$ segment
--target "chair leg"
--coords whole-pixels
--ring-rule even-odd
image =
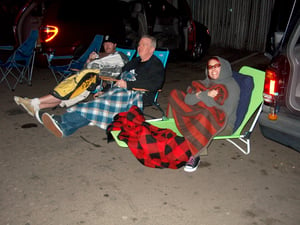
[[[164,111],[161,107],[159,103],[158,102],[154,102],[153,105],[159,109],[159,110],[162,114],[162,118],[165,118],[166,116],[165,112]]]
[[[245,150],[242,146],[230,139],[225,139],[232,144],[242,152],[246,155],[250,154],[251,147],[250,144],[250,139],[241,137],[241,138],[238,139],[246,145],[246,146]]]

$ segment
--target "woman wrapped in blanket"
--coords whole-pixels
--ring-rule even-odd
[[[206,75],[206,79],[201,81],[202,84],[207,87],[213,86],[224,85],[227,91],[226,98],[222,104],[218,104],[218,101],[216,101],[216,97],[219,93],[219,90],[215,89],[208,89],[200,91],[195,92],[187,93],[183,101],[188,105],[195,105],[201,101],[208,107],[215,107],[220,110],[224,112],[226,116],[225,125],[223,125],[222,129],[217,135],[228,135],[232,134],[236,117],[236,112],[238,104],[240,92],[239,86],[235,80],[232,75],[232,71],[230,63],[226,60],[220,57],[216,56],[209,59],[205,71]],[[194,172],[197,168],[200,161],[200,157],[197,153],[194,157],[191,157],[183,169],[187,172]]]
[[[131,106],[135,105],[142,109],[144,104],[148,104],[153,101],[154,93],[162,86],[164,79],[164,68],[162,63],[157,57],[153,55],[156,47],[156,39],[145,34],[140,40],[137,50],[139,55],[124,66],[122,70],[121,79],[117,80],[113,88],[104,93],[93,100],[85,103],[82,103],[68,109],[68,112],[62,115],[49,115],[48,113],[44,113],[40,116],[45,127],[57,137],[64,137],[72,134],[81,127],[92,124],[104,129],[112,122],[115,115],[120,112],[125,112],[129,110]],[[144,94],[141,92],[132,90],[135,88],[144,89],[149,90]],[[126,81],[124,77],[128,78]]]

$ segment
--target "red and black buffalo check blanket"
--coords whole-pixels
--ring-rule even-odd
[[[114,117],[114,120],[107,129],[107,133],[113,130],[119,130],[121,131],[118,137],[122,141],[126,142],[131,151],[140,163],[148,167],[157,168],[166,168],[177,169],[185,165],[189,158],[192,154],[189,148],[189,146],[184,137],[178,136],[176,133],[169,129],[161,129],[146,122],[143,114],[139,108],[133,105],[128,112],[121,112]]]
[[[179,90],[172,90],[170,94],[169,99],[168,116],[172,115],[176,123],[177,128],[189,143],[191,151],[193,155],[200,151],[207,146],[214,136],[224,128],[226,120],[225,112],[217,107],[219,105],[223,105],[225,101],[228,96],[227,90],[225,86],[220,84],[216,84],[209,87],[205,87],[200,81],[193,81],[191,87],[188,88],[188,93],[195,93],[199,91],[199,90],[216,89],[220,92],[218,94],[214,99],[217,106],[208,107],[204,102],[200,101],[194,105],[187,105],[184,101],[186,94]]]

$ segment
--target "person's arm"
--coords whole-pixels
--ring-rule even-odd
[[[215,101],[214,98],[218,93],[218,91],[216,90],[207,90],[205,91],[201,91],[194,93],[187,93],[184,100],[186,104],[192,105],[196,104],[200,101],[202,101],[206,102],[208,106],[212,106],[215,105]]]
[[[161,88],[162,85],[164,81],[164,68],[159,59],[155,58],[148,62],[144,64],[143,64],[136,70],[137,74],[136,81],[128,81],[127,84],[127,89],[132,90],[130,89],[137,88],[145,89],[152,92],[156,91]]]

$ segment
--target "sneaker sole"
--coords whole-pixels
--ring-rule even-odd
[[[198,166],[194,168],[188,168],[184,167],[184,171],[187,172],[193,172],[197,170]]]
[[[186,167],[185,165],[184,170],[186,172],[192,172],[196,171],[199,166],[200,162],[200,157],[197,165],[197,166],[193,168],[194,167]]]
[[[15,95],[14,100],[17,105],[21,105],[26,111],[28,114],[34,117],[34,114],[29,110],[28,109],[23,103],[19,102],[19,97],[16,97]]]
[[[35,117],[41,125],[42,123],[43,125],[43,122],[40,117],[39,115],[39,111],[36,111],[35,113]]]
[[[63,137],[63,133],[62,132],[58,126],[52,118],[48,113],[44,113],[42,116],[42,121],[45,127],[52,133],[57,137],[61,138]]]

